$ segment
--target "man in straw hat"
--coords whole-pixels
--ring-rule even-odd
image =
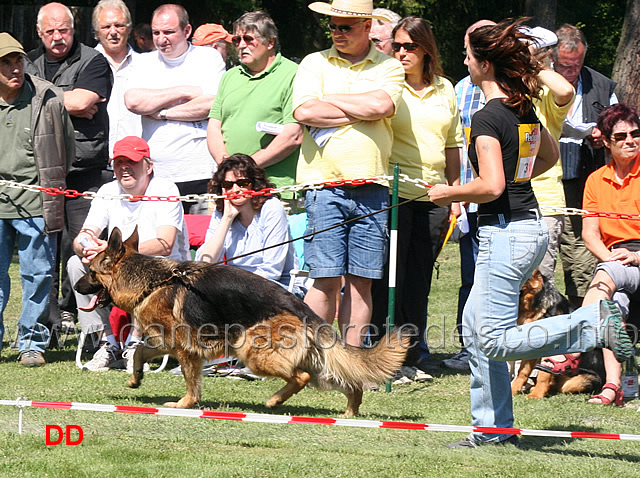
[[[0,135],[3,146],[0,150],[0,179],[15,180],[32,186],[65,188],[65,175],[75,156],[74,129],[64,104],[63,92],[47,81],[25,74],[25,52],[21,44],[7,33],[0,33],[0,122],[3,126]],[[23,288],[22,312],[18,321],[18,342],[21,364],[25,366],[39,366],[45,363],[44,352],[49,339],[49,332],[46,326],[49,314],[49,297],[56,254],[56,233],[62,231],[64,224],[64,196],[47,194],[0,185],[0,349],[4,332],[2,313],[9,298],[10,282],[8,271],[16,241],[19,245],[20,272]]]
[[[331,49],[308,55],[300,64],[294,85],[293,104],[295,118],[312,129],[305,131],[297,173],[297,182],[307,184],[339,179],[350,180],[386,175],[392,142],[390,121],[400,97],[404,79],[404,70],[398,61],[378,51],[369,39],[372,19],[376,18],[371,0],[334,0],[332,4],[316,2],[309,5],[310,10],[330,16],[329,28],[333,42]],[[356,217],[356,220],[340,228],[315,235],[305,243],[305,256],[315,283],[304,299],[314,311],[331,323],[336,315],[336,298],[341,288],[342,276],[345,283],[344,296],[338,312],[341,331],[347,343],[357,346],[361,344],[371,317],[371,279],[381,278],[387,250],[387,212],[363,218],[359,216],[385,208],[390,200],[387,182],[354,186],[334,187],[308,191],[305,200],[310,230],[320,230]]]

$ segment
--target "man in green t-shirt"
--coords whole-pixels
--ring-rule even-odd
[[[225,73],[222,78],[216,98],[209,115],[207,138],[209,150],[218,165],[231,154],[242,153],[250,155],[260,167],[265,168],[270,181],[278,187],[295,184],[297,161],[304,127],[293,118],[291,97],[293,84],[298,65],[280,55],[277,28],[270,16],[261,11],[245,13],[233,25],[233,42],[237,49],[241,64]],[[281,195],[289,206],[291,214],[297,212],[298,206],[293,193],[287,192]]]

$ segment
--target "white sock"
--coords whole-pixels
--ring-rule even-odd
[[[134,345],[142,341],[142,337],[136,336],[131,333],[130,333],[127,338],[125,342],[125,346],[127,347],[131,345]]]
[[[106,336],[106,338],[107,342],[112,346],[116,348],[120,348],[120,346],[115,337],[113,333]]]

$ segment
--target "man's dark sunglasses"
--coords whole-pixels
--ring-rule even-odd
[[[246,35],[237,35],[232,37],[232,42],[235,46],[239,45],[241,40],[244,40],[245,43],[248,44],[252,43],[255,39],[253,36],[244,34]]]
[[[363,19],[351,25],[341,24],[343,25],[338,25],[331,23],[327,24],[330,31],[333,31],[338,30],[343,33],[346,33],[351,31],[354,26],[365,22],[368,19]]]

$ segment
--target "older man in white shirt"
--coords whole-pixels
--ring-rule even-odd
[[[107,110],[109,118],[109,157],[113,158],[113,146],[118,140],[128,136],[140,136],[142,132],[141,117],[127,109],[125,104],[124,95],[138,55],[127,42],[132,29],[131,13],[125,3],[121,0],[100,0],[94,9],[92,17],[92,24],[99,44],[94,48],[104,55],[110,65],[114,79],[113,89],[108,103]]]

